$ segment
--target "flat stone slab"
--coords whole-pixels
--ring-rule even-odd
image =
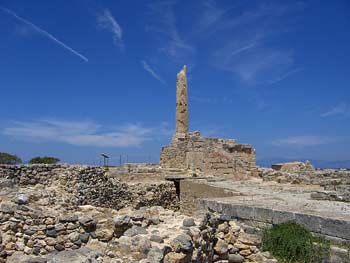
[[[272,224],[277,224],[291,220],[293,220],[306,226],[310,231],[329,236],[350,240],[350,203],[339,202],[324,200],[312,200],[310,196],[311,193],[321,188],[317,186],[310,186],[294,185],[271,183],[264,183],[260,181],[232,182],[227,181],[225,182],[208,182],[208,184],[237,192],[241,194],[233,197],[218,198],[212,199],[204,199],[200,201],[201,208],[209,208],[222,214],[229,217],[262,222]]]
[[[171,175],[169,176],[165,176],[165,180],[174,181],[189,179],[193,180],[200,179],[208,179],[208,177],[197,177],[185,176]]]

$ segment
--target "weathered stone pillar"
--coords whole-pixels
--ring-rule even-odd
[[[176,89],[176,132],[175,136],[179,136],[182,137],[187,135],[188,133],[188,102],[187,87],[186,66],[184,66],[182,70],[177,74]]]

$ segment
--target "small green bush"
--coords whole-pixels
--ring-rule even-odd
[[[290,222],[283,223],[264,230],[263,237],[263,251],[270,251],[281,263],[303,263],[320,262],[329,255],[330,247],[330,242],[321,237],[316,237],[312,235],[310,231],[303,226],[293,221],[288,221]]]
[[[29,164],[55,164],[59,162],[60,161],[59,159],[54,157],[45,156],[43,157],[38,157],[32,158],[29,162]]]
[[[18,156],[3,152],[0,152],[0,164],[17,164],[22,162],[22,161]]]

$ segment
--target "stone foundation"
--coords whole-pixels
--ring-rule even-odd
[[[175,136],[170,145],[163,147],[160,158],[160,164],[162,168],[172,168],[183,169],[192,175],[207,176],[223,176],[234,179],[243,179],[258,175],[256,174],[256,156],[255,151],[251,145],[243,144],[239,144],[234,140],[230,139],[208,138],[201,137],[200,132],[195,132],[182,137]]]
[[[193,215],[197,211],[199,210],[199,203],[201,199],[206,198],[232,197],[237,194],[232,191],[212,186],[206,183],[206,180],[196,179],[188,179],[184,180],[181,180],[179,185],[180,191],[180,211],[185,214],[189,215]]]
[[[291,162],[283,163],[273,164],[271,168],[277,171],[290,172],[294,172],[298,173],[303,172],[311,172],[315,171],[314,166],[313,168],[312,164],[308,161],[304,162]]]

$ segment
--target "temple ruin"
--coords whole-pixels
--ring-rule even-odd
[[[160,159],[160,164],[162,168],[166,168],[183,169],[186,173],[204,176],[223,176],[237,179],[241,179],[256,175],[256,155],[255,150],[250,144],[239,144],[235,139],[210,138],[202,137],[199,131],[189,132],[188,121],[188,99],[186,69],[185,65],[182,70],[177,74],[176,87],[176,131],[170,144],[162,148]]]

